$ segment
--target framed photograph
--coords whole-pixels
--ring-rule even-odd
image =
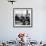
[[[32,8],[13,8],[13,27],[32,27]]]

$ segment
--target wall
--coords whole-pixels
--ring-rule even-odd
[[[0,41],[5,40],[5,41],[8,40],[12,40],[10,39],[15,40],[19,32],[24,32],[28,33],[33,40],[41,41],[41,40],[45,41],[46,39],[46,0],[17,0],[16,4],[15,2],[13,6],[10,2],[9,2],[6,0],[0,0]],[[13,28],[13,14],[12,16],[13,12],[13,8],[33,8],[33,27],[31,28]]]

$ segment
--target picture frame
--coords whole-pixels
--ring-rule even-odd
[[[13,8],[13,27],[32,27],[33,23],[32,25],[33,21],[32,22],[33,15],[33,9],[31,8]]]

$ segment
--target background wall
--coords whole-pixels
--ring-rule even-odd
[[[5,40],[5,41],[8,40],[15,40],[19,32],[25,32],[29,34],[31,38],[31,39],[39,41],[43,40],[44,42],[46,39],[46,0],[17,0],[16,3],[15,2],[13,6],[10,2],[9,2],[6,0],[0,0],[0,41]],[[12,16],[13,12],[13,8],[33,8],[33,27],[31,28],[13,28],[13,14]]]

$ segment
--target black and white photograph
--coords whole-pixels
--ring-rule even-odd
[[[31,26],[30,27],[32,26],[32,8],[14,8],[13,11],[13,25],[14,27],[18,26],[22,27],[20,26],[25,27],[26,26],[27,27]]]

